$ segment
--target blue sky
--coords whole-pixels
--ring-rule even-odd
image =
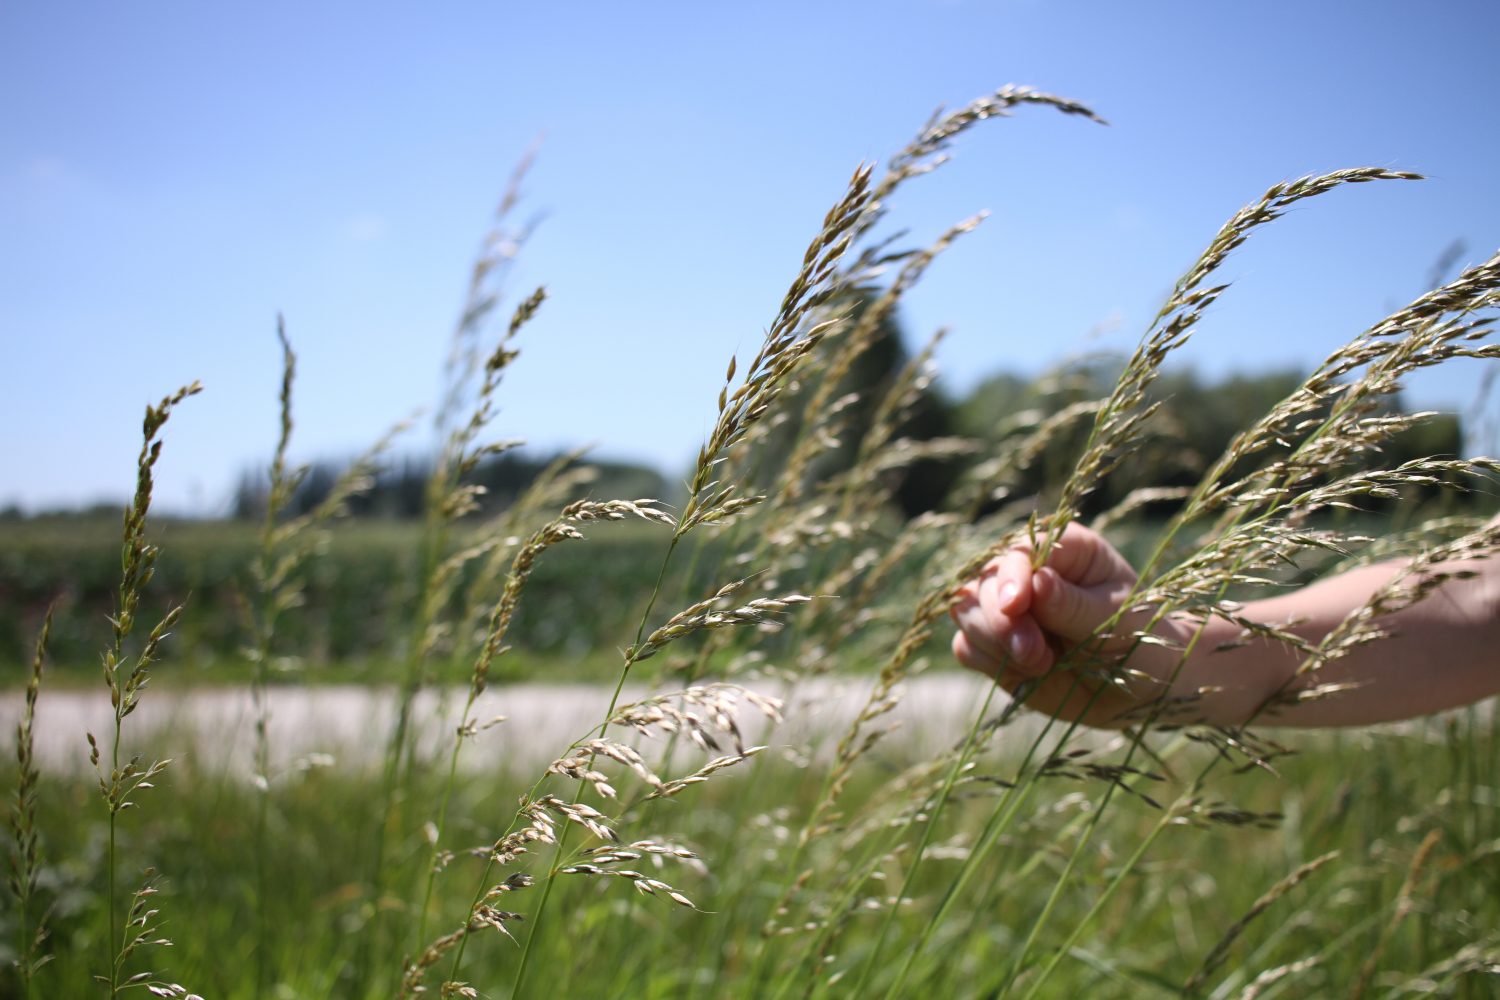
[[[350,454],[437,396],[440,369],[472,257],[515,161],[544,134],[520,213],[544,216],[511,276],[517,295],[545,283],[552,297],[521,341],[494,433],[549,448],[593,441],[600,453],[683,469],[707,430],[727,356],[753,350],[819,221],[855,165],[896,151],[939,104],[954,106],[1013,81],[1085,101],[1113,123],[1106,129],[1037,109],[971,131],[945,169],[911,184],[892,206],[892,221],[922,240],[982,208],[993,216],[945,256],[910,297],[902,318],[914,338],[951,326],[939,363],[953,392],[1000,368],[1031,371],[1085,347],[1130,347],[1174,279],[1228,215],[1279,179],[1361,164],[1424,172],[1429,182],[1353,187],[1294,212],[1233,257],[1223,274],[1235,282],[1183,358],[1210,372],[1310,364],[1420,289],[1433,261],[1457,239],[1475,263],[1500,245],[1498,5],[959,2],[442,4],[7,4],[0,8],[0,449],[0,504],[69,505],[127,494],[143,404],[196,377],[207,387],[169,426],[159,485],[163,506],[203,514],[223,509],[238,471],[267,457],[275,430],[278,310],[301,356],[296,451],[303,457]],[[1415,403],[1463,408],[1475,399],[1481,372],[1471,365],[1414,383]]]

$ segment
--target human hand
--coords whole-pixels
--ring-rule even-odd
[[[1117,729],[1128,722],[1124,714],[1162,693],[1176,671],[1179,654],[1157,645],[1141,645],[1134,634],[1149,624],[1151,616],[1143,611],[1119,615],[1107,636],[1094,633],[1118,614],[1136,584],[1137,573],[1099,533],[1071,522],[1050,548],[1044,566],[1032,571],[1033,546],[1026,540],[987,563],[978,580],[966,584],[951,614],[959,629],[953,640],[953,653],[963,665],[994,677],[1011,694],[1026,680],[1036,682],[1025,703],[1028,707],[1087,725]],[[1151,628],[1163,638],[1181,640],[1180,626],[1165,617]],[[1093,663],[1112,671],[1128,657],[1130,672],[1108,679],[1099,671],[1072,669]],[[1064,658],[1071,660],[1070,669],[1053,669]]]

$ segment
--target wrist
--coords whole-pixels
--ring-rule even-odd
[[[1182,704],[1182,718],[1214,726],[1239,727],[1254,717],[1268,700],[1292,682],[1296,670],[1281,656],[1267,656],[1267,640],[1247,634],[1238,624],[1215,616],[1204,620],[1182,613],[1168,617],[1178,649],[1173,656],[1166,695]]]

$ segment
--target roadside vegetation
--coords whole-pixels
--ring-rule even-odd
[[[246,484],[239,524],[156,524],[150,514],[155,469],[200,387],[183,387],[147,409],[134,495],[122,522],[66,521],[4,524],[4,641],[18,659],[12,898],[2,917],[12,993],[28,997],[723,996],[1201,997],[1490,995],[1500,966],[1500,754],[1486,707],[1398,730],[1280,740],[1270,733],[1182,723],[1192,705],[1157,705],[1109,736],[1030,715],[977,675],[968,717],[929,754],[890,723],[913,679],[947,664],[948,614],[961,585],[1011,542],[1086,519],[1119,540],[1142,570],[1137,595],[1159,611],[1233,619],[1235,599],[1379,557],[1500,544],[1484,526],[1496,463],[1460,456],[1459,424],[1400,406],[1404,376],[1458,358],[1500,357],[1487,335],[1500,301],[1500,256],[1449,276],[1296,377],[1275,374],[1212,387],[1164,368],[1212,307],[1234,303],[1217,270],[1235,249],[1292,208],[1351,186],[1417,179],[1375,167],[1275,183],[1213,233],[1126,359],[1082,358],[1024,386],[999,377],[966,402],[942,400],[929,362],[940,333],[907,351],[894,331],[901,296],[983,217],[958,222],[929,247],[905,247],[888,217],[905,182],[936,169],[965,130],[1022,111],[1098,119],[1076,102],[1010,86],[932,121],[885,165],[859,167],[818,226],[754,353],[727,359],[723,384],[702,390],[716,420],[682,486],[668,495],[608,495],[575,455],[536,464],[525,484],[495,503],[481,481],[514,448],[496,415],[510,365],[547,293],[507,286],[513,193],[507,195],[475,264],[419,489],[390,471],[393,438],[323,476],[294,462],[296,351],[282,330],[281,414],[261,488]],[[219,770],[157,752],[133,711],[169,678],[229,678],[249,688],[250,759]],[[382,683],[392,706],[358,763],[289,756],[275,743],[270,688],[333,677]],[[593,728],[556,735],[546,768],[521,770],[502,751],[507,724],[480,711],[506,678],[597,680]],[[114,708],[111,729],[90,734],[75,774],[42,772],[34,754],[36,705],[53,687],[56,675],[90,671]],[[858,685],[862,709],[796,745],[777,738],[776,722],[817,716],[814,682],[834,676]],[[443,696],[452,716],[439,746],[420,738],[419,705]],[[1346,634],[1307,650],[1307,671],[1340,654]],[[1090,670],[1085,647],[1058,669]]]

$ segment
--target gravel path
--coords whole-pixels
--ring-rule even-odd
[[[394,723],[397,696],[391,689],[356,686],[271,688],[271,744],[281,767],[313,754],[327,754],[346,766],[379,761]],[[509,767],[541,768],[600,722],[611,691],[596,685],[520,684],[490,689],[481,700],[476,715],[481,721],[503,713],[507,721],[481,733],[462,758],[466,767],[478,771],[503,758]],[[154,757],[192,758],[199,767],[232,768],[248,774],[253,742],[253,705],[249,688],[212,688],[178,692],[150,689],[124,725],[128,746]],[[758,692],[787,699],[785,722],[771,730],[755,709],[742,705],[739,721],[746,740],[806,751],[807,746],[830,748],[865,702],[873,681],[869,678],[822,679],[805,683],[790,694],[779,685],[751,685]],[[898,724],[898,736],[890,737],[888,751],[907,755],[933,750],[962,736],[988,689],[981,678],[954,672],[917,677],[907,683],[897,707],[877,725]],[[39,766],[49,770],[79,770],[89,766],[85,732],[93,732],[104,745],[113,727],[107,691],[49,691],[44,688],[38,703],[35,743]],[[415,707],[416,732],[429,749],[449,744],[465,691],[425,692]],[[13,734],[23,706],[22,693],[14,691],[0,695],[0,727]],[[626,689],[621,703],[640,697],[643,691]],[[1004,704],[998,694],[992,709]]]

